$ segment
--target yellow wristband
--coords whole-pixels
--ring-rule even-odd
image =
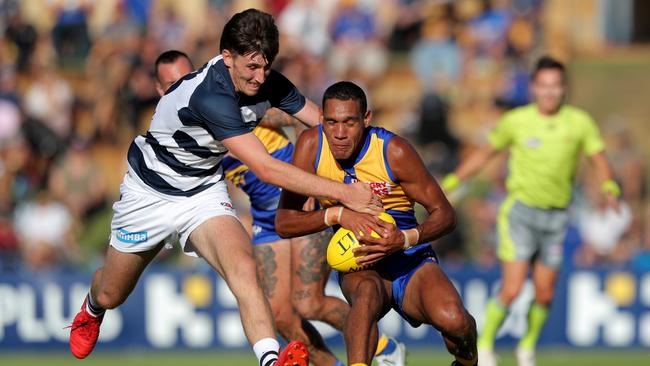
[[[441,188],[447,193],[454,191],[460,184],[460,180],[456,174],[452,173],[450,173],[444,177],[441,183]]]
[[[603,182],[601,186],[601,191],[605,194],[610,194],[610,193],[615,197],[619,197],[621,193],[621,190],[619,185],[615,181],[610,179]]]

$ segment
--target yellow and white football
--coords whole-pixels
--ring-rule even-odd
[[[352,250],[361,245],[354,234],[349,230],[342,227],[336,231],[330,240],[327,249],[327,263],[334,269],[341,272],[352,272],[362,270],[367,267],[357,265],[356,261],[360,256],[355,254]],[[393,217],[387,213],[383,212],[379,216],[381,220],[394,224],[396,223]],[[371,236],[378,238],[379,236],[376,232],[372,231]]]

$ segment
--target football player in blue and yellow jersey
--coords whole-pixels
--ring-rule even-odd
[[[294,237],[325,230],[332,226],[339,225],[355,232],[369,233],[371,228],[380,233],[381,238],[373,238],[368,234],[358,237],[363,246],[354,250],[366,255],[356,263],[370,266],[363,270],[338,274],[342,291],[351,305],[344,330],[349,365],[370,365],[374,348],[378,340],[377,323],[392,307],[414,327],[426,322],[441,331],[448,349],[455,357],[455,365],[475,365],[477,361],[475,321],[463,306],[461,298],[448,278],[438,265],[438,260],[430,242],[453,230],[456,221],[453,209],[411,145],[404,139],[384,129],[370,125],[371,117],[363,90],[353,83],[343,81],[330,86],[323,96],[321,125],[303,132],[296,145],[293,163],[308,172],[349,184],[359,181],[368,183],[376,195],[380,196],[385,210],[395,218],[397,226],[386,223],[371,215],[354,213],[332,200],[320,200],[322,209],[310,212],[302,210],[307,197],[285,190],[276,217],[276,229],[283,237]],[[416,201],[428,210],[429,217],[419,225],[412,209]]]

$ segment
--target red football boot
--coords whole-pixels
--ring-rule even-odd
[[[79,312],[75,317],[71,326],[70,339],[69,343],[72,354],[78,359],[82,359],[88,356],[94,348],[98,338],[101,324],[104,316],[104,314],[95,317],[88,313],[85,300]]]
[[[305,345],[302,341],[291,341],[286,347],[279,355],[278,361],[276,362],[274,366],[309,366],[309,354],[307,349]]]

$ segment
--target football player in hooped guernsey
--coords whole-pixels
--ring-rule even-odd
[[[365,270],[339,274],[340,285],[345,296],[351,305],[344,330],[349,365],[370,365],[378,337],[377,323],[392,307],[412,325],[429,324],[441,331],[448,350],[455,356],[454,365],[477,365],[475,321],[464,307],[457,291],[438,265],[436,255],[429,242],[453,230],[456,221],[453,209],[411,145],[405,140],[384,129],[370,126],[371,112],[367,110],[366,96],[360,87],[344,80],[329,87],[323,97],[321,125],[302,133],[296,145],[293,164],[309,172],[348,184],[358,181],[369,183],[377,195],[381,196],[384,209],[395,218],[397,226],[383,222],[373,215],[356,213],[331,200],[320,200],[322,210],[307,212],[302,209],[307,197],[284,190],[276,219],[276,229],[281,236],[294,237],[324,230],[337,224],[358,233],[366,233],[358,236],[363,245],[354,251],[366,254],[356,262],[369,266]],[[418,225],[413,209],[414,201],[422,204],[430,214],[427,220]],[[379,227],[380,238],[371,237],[368,227]]]

